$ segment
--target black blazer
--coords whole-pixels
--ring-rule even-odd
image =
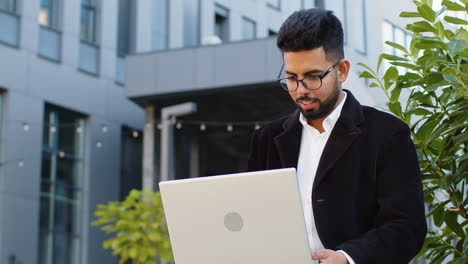
[[[321,157],[313,186],[312,203],[317,232],[325,248],[336,250],[343,250],[352,257],[356,264],[387,263],[391,264],[408,263],[419,251],[423,243],[427,230],[425,216],[423,194],[418,160],[408,127],[404,123],[394,116],[360,104],[348,90],[347,97],[340,116],[327,142]],[[288,116],[270,123],[253,133],[249,163],[249,171],[293,167],[297,167],[301,141],[302,128],[298,110]]]

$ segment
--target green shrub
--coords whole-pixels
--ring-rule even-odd
[[[414,1],[417,10],[413,12],[402,12],[399,16],[412,18],[414,22],[407,25],[406,29],[413,33],[411,44],[408,50],[402,44],[390,42],[385,43],[402,52],[403,56],[397,56],[389,54],[381,54],[375,71],[364,64],[358,64],[367,69],[359,76],[373,80],[370,86],[380,88],[388,98],[388,109],[410,126],[412,135],[418,151],[424,188],[425,201],[429,208],[428,219],[432,219],[434,225],[429,231],[423,248],[418,256],[423,256],[432,263],[442,263],[445,259],[449,263],[468,263],[468,240],[467,236],[468,228],[467,203],[468,199],[467,176],[468,157],[467,153],[468,130],[468,91],[466,86],[468,78],[468,34],[466,28],[468,21],[447,15],[447,10],[466,13],[468,9],[468,0],[463,0],[461,4],[446,0],[442,1],[442,10],[433,10],[432,0]],[[381,74],[383,60],[387,61],[392,65]]]
[[[103,242],[103,248],[112,248],[113,255],[120,255],[119,264],[125,263],[128,259],[133,264],[146,264],[157,263],[156,256],[165,262],[173,260],[171,245],[169,240],[160,193],[156,193],[151,191],[144,191],[132,190],[125,200],[121,202],[110,202],[105,205],[98,205],[94,215],[98,218],[91,224],[95,226],[101,226],[101,229],[107,233],[114,236]]]

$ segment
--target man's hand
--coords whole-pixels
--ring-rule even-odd
[[[312,255],[312,259],[314,260],[318,260],[320,264],[349,264],[349,263],[346,258],[345,255],[340,252],[337,252],[332,250],[326,249],[322,249],[324,250],[319,250],[313,253]]]

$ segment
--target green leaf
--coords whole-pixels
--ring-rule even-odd
[[[458,208],[459,207],[461,206],[462,202],[462,195],[460,191],[461,190],[455,190],[451,195],[450,197],[452,202],[454,206]]]
[[[387,54],[383,54],[383,56],[386,60],[393,61],[409,61],[409,59],[393,55]]]
[[[401,12],[400,15],[400,17],[411,18],[417,17],[421,17],[421,15],[419,13],[415,12]]]
[[[432,112],[426,109],[422,108],[417,108],[411,111],[410,112],[416,115],[422,116],[430,114],[432,114]]]
[[[461,27],[460,27],[458,31],[455,33],[454,38],[456,40],[464,40],[464,41],[468,40],[468,32],[465,28]]]
[[[456,76],[449,74],[444,74],[442,75],[445,80],[451,83],[455,83],[454,84],[458,83],[458,81],[456,77]]]
[[[457,41],[452,41],[448,42],[448,47],[449,53],[453,56],[455,56],[459,54],[466,46],[466,42],[463,40],[455,40]]]
[[[431,22],[434,22],[435,20],[436,14],[434,10],[432,10],[432,8],[425,4],[420,6],[417,9],[420,15],[427,20]]]
[[[383,54],[380,54],[378,59],[377,68],[377,72],[381,71],[380,70],[381,64],[384,58]]]
[[[378,87],[380,86],[376,83],[374,82],[370,84],[369,87]]]
[[[447,7],[448,10],[453,11],[466,11],[464,7],[454,2],[446,0],[443,0],[442,3],[443,6]]]
[[[417,21],[419,22],[415,22],[412,24],[407,25],[407,29],[412,31],[416,33],[429,32],[431,32],[436,33],[437,31],[431,24],[426,21]]]
[[[444,221],[446,212],[445,210],[445,206],[448,201],[447,202],[441,203],[436,206],[428,215],[432,215],[434,222],[434,224],[438,227],[440,227]]]
[[[416,6],[418,6],[418,7],[423,5],[427,5],[429,8],[432,8],[432,4],[433,0],[421,0],[422,2],[422,4]]]
[[[401,62],[391,62],[390,64],[394,65],[395,66],[399,66],[407,68],[408,69],[415,70],[419,69],[417,68],[419,67],[413,64]]]
[[[391,94],[390,101],[398,101],[399,98],[401,93],[402,89],[401,87],[397,85],[392,91]]]
[[[366,69],[372,74],[375,76],[376,75],[374,71],[368,66],[363,63],[357,63],[357,65],[358,65],[365,68]]]
[[[372,74],[367,71],[362,72],[359,76],[361,78],[377,79],[376,78],[376,77],[372,75]]]
[[[446,21],[453,24],[462,25],[468,25],[468,21],[466,20],[465,20],[458,18],[450,16],[445,16],[444,19]]]
[[[407,54],[408,52],[405,47],[397,43],[389,41],[387,41],[384,43],[399,50]]]
[[[426,49],[441,48],[445,49],[447,48],[447,44],[441,41],[436,39],[424,38],[420,38],[418,42],[418,43],[415,44],[415,47],[421,49]]]
[[[408,80],[417,80],[421,78],[421,76],[415,73],[409,72],[408,71],[405,75],[406,78],[407,76]],[[420,93],[415,93],[414,95],[420,96],[423,94],[419,92]]]
[[[464,132],[466,133],[463,133],[459,135],[454,137],[453,139],[453,143],[456,145],[464,144],[468,142],[468,133]]]
[[[463,230],[458,221],[459,214],[456,212],[450,211],[446,214],[445,218],[445,222],[450,229],[459,236],[462,237],[466,237],[466,235]]]
[[[424,144],[426,144],[428,139],[430,136],[434,128],[439,122],[439,120],[437,119],[435,120],[427,120],[419,129],[416,134],[416,137]]]
[[[388,105],[390,111],[397,116],[400,117],[402,116],[402,111],[401,104],[397,101],[393,101],[395,102],[389,102]]]

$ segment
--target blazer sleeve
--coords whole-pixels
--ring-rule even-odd
[[[382,147],[377,160],[376,182],[378,211],[374,221],[374,228],[355,239],[344,242],[336,248],[345,251],[357,264],[386,263],[400,264],[407,263],[418,253],[422,246],[427,232],[422,185],[418,160],[414,145],[411,139],[408,127],[404,126],[395,133],[391,137]]]

